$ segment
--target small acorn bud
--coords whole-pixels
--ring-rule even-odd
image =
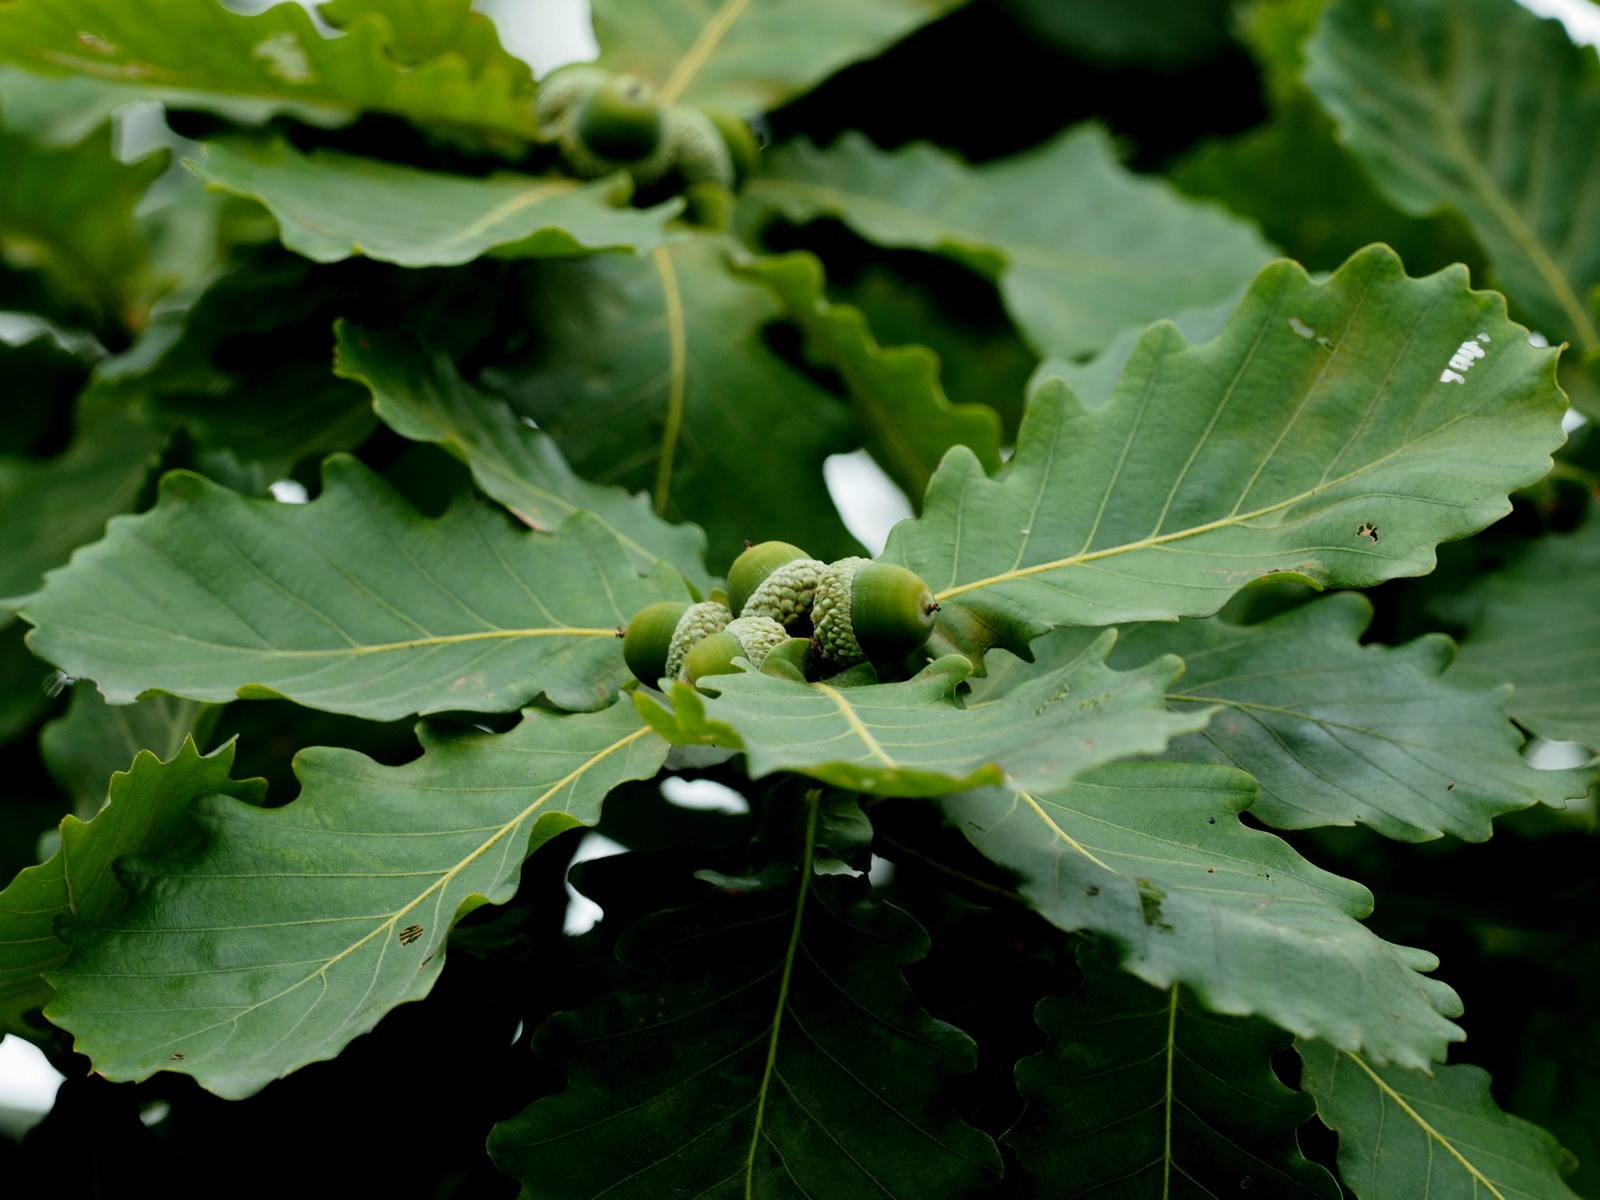
[[[706,676],[734,673],[740,670],[733,660],[742,657],[759,670],[772,649],[788,639],[788,634],[780,624],[766,617],[746,616],[733,619],[726,628],[703,639],[689,651],[684,660],[683,677],[693,685]]]
[[[623,638],[624,659],[631,672],[643,683],[655,688],[663,677],[675,677],[686,653],[700,639],[722,629],[731,619],[731,613],[721,603],[709,602],[694,604],[677,601],[663,601],[648,606],[637,613],[628,621]]]
[[[655,102],[651,89],[635,76],[621,75],[612,77],[586,95],[578,105],[574,118],[574,132],[583,145],[594,155],[615,164],[631,164],[648,158],[661,145],[664,122],[661,107]]]
[[[816,645],[827,662],[843,667],[866,660],[892,661],[908,655],[924,644],[934,629],[934,615],[939,608],[925,580],[903,567],[858,557],[844,559],[829,566],[819,582],[812,611]]]
[[[747,121],[726,110],[715,108],[707,108],[703,110],[714,126],[728,149],[735,176],[735,183],[741,183],[754,172],[760,154],[761,144],[755,132]]]

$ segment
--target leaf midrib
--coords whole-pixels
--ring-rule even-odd
[[[148,1055],[229,1024],[236,1025],[252,1013],[285,997],[312,980],[321,977],[326,991],[326,972],[338,963],[389,930],[436,891],[442,892],[457,876],[502,839],[517,829],[549,800],[580,778],[599,763],[652,731],[647,724],[603,748],[548,787],[531,803],[509,820],[496,827],[494,833],[470,853],[442,873],[416,896],[360,938],[333,956],[317,960],[321,966],[275,993],[239,1010],[231,1016],[149,1047],[143,1052]],[[235,1066],[235,1070],[254,1062],[253,1058]],[[359,1008],[346,1017],[346,1023],[356,1015]]]
[[[670,76],[658,91],[658,98],[663,105],[674,104],[679,100],[732,27],[748,7],[749,0],[725,0],[724,4],[705,24],[694,42],[675,66]]]
[[[799,878],[799,887],[789,939],[786,948],[765,1062],[755,1101],[756,1109],[744,1172],[745,1177],[744,1200],[754,1199],[756,1153],[764,1131],[765,1109],[776,1067],[780,1038],[788,1003],[788,997],[801,937],[806,898],[810,892],[820,795],[813,789],[806,794],[807,819]]]
[[[948,588],[935,593],[935,599],[941,601],[972,591],[1022,578],[1186,539],[1216,530],[1245,524],[1252,520],[1279,512],[1334,490],[1408,452],[1418,445],[1479,411],[1481,405],[1459,413],[1415,439],[1409,440],[1387,453],[1333,480],[1323,480],[1311,488],[1269,505],[1242,513],[1235,512],[1210,522],[1166,534],[1152,535],[1129,543],[1076,554],[1059,559],[1015,569]],[[1048,481],[1041,476],[1040,491]]]
[[[1450,1154],[1474,1181],[1474,1187],[1481,1183],[1495,1200],[1508,1200],[1503,1192],[1490,1180],[1447,1138],[1429,1122],[1395,1089],[1354,1052],[1346,1050],[1341,1052],[1361,1069],[1371,1080],[1382,1096],[1387,1097],[1421,1129],[1425,1135],[1439,1144]]]

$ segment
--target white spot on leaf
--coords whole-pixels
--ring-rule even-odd
[[[285,32],[270,37],[257,44],[252,51],[252,56],[264,62],[269,72],[285,82],[296,84],[310,83],[316,77],[306,53],[292,33]]]
[[[1469,339],[1462,342],[1449,359],[1448,366],[1440,375],[1440,383],[1465,383],[1465,375],[1478,360],[1486,356],[1486,352],[1478,340]]]
[[[77,35],[76,39],[78,43],[98,53],[108,56],[119,54],[121,48],[114,42],[100,35],[85,31],[80,31]]]
[[[1291,316],[1288,320],[1288,324],[1293,332],[1304,339],[1311,340],[1316,338],[1316,331],[1297,316]]]

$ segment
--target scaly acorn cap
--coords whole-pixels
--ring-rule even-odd
[[[931,635],[938,606],[925,580],[903,567],[854,556],[830,565],[819,580],[812,611],[815,644],[828,662],[845,667],[864,660],[893,661],[914,652]]]
[[[712,107],[703,110],[718,132],[728,149],[735,176],[735,183],[741,183],[755,171],[761,148],[761,143],[751,125],[744,119],[726,110]]]
[[[679,620],[672,633],[662,674],[673,679],[680,678],[685,657],[701,640],[724,629],[733,618],[731,611],[719,601],[711,600],[690,605]]]
[[[661,146],[664,122],[661,106],[655,102],[652,90],[635,75],[618,75],[610,78],[582,98],[574,112],[573,129],[578,140],[597,158],[619,164],[630,164],[647,159]]]
[[[735,658],[742,657],[748,660],[753,668],[759,670],[771,650],[788,639],[787,631],[776,621],[760,616],[744,616],[732,620],[726,628],[703,639],[689,651],[684,660],[683,677],[693,685],[705,676],[734,673],[740,670],[734,663]]]
[[[609,72],[586,64],[575,64],[557,70],[539,82],[535,103],[535,115],[540,126],[547,131],[553,131],[569,116],[576,106],[609,78]]]
[[[827,569],[827,565],[816,559],[804,558],[786,563],[770,573],[755,590],[743,610],[745,615],[766,616],[791,629],[804,625],[809,621],[818,583]]]
[[[666,141],[671,150],[672,165],[685,186],[709,182],[731,187],[734,181],[734,164],[727,145],[710,118],[698,109],[674,107],[666,112]]]
[[[803,549],[786,542],[771,540],[747,545],[730,566],[727,577],[728,605],[737,615],[741,615],[749,598],[772,572],[787,563],[809,557]]]

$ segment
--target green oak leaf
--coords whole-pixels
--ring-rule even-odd
[[[416,0],[361,0],[336,7],[342,28],[324,34],[306,8],[280,3],[256,13],[241,13],[210,1],[165,5],[157,21],[145,9],[110,0],[15,0],[0,7],[0,58],[45,74],[77,74],[169,92],[192,93],[202,107],[210,96],[268,102],[291,111],[312,110],[327,119],[347,119],[367,109],[423,122],[464,127],[522,140],[536,135],[532,75],[526,64],[489,42],[486,17],[471,12],[469,0],[443,0],[426,8],[431,26],[425,33],[413,33],[419,8]]]
[[[50,707],[56,672],[48,665],[30,653],[24,639],[26,627],[21,621],[8,621],[0,625],[0,746],[27,731]]]
[[[58,917],[87,921],[108,921],[124,909],[127,898],[112,869],[124,856],[160,854],[188,833],[190,806],[203,797],[229,796],[246,803],[259,803],[264,796],[264,781],[230,779],[235,747],[232,743],[203,756],[188,737],[165,760],[145,748],[119,760],[118,773],[100,777],[100,798],[106,806],[88,822],[70,815],[61,821],[61,845],[46,862],[23,870],[0,894],[0,1029],[25,1032],[24,1014],[49,1002],[53,993],[43,974],[59,967],[68,958],[68,945],[55,932]]]
[[[232,468],[227,478],[248,478],[257,492],[288,474],[305,459],[358,446],[375,426],[369,398],[363,389],[330,373],[332,319],[376,294],[412,310],[429,291],[443,290],[434,272],[406,273],[414,291],[401,286],[394,269],[363,263],[324,268],[277,251],[243,257],[187,299],[162,310],[129,349],[99,364],[90,388],[96,399],[123,405],[157,427],[184,429],[212,459],[225,459]]]
[[[1220,619],[1143,624],[1124,629],[1108,661],[1124,670],[1165,654],[1182,657],[1186,669],[1167,697],[1181,712],[1201,707],[1216,713],[1205,730],[1175,740],[1164,757],[1237,766],[1252,773],[1262,790],[1250,813],[1272,827],[1287,829],[1360,823],[1402,841],[1423,841],[1448,833],[1472,842],[1489,839],[1494,817],[1542,803],[1558,808],[1585,794],[1592,771],[1537,771],[1520,753],[1525,738],[1508,720],[1506,686],[1478,686],[1450,668],[1456,650],[1447,638],[1434,634],[1398,647],[1360,643],[1373,614],[1371,603],[1358,593],[1339,593],[1250,626]],[[1028,679],[1081,651],[1093,632],[1072,629],[1054,632],[1034,644],[1035,665],[993,664],[985,695],[1017,678]]]
[[[774,351],[766,341],[767,326],[782,321],[782,309],[765,288],[730,272],[723,241],[699,234],[682,238],[639,258],[614,255],[528,265],[518,323],[525,341],[484,372],[482,381],[553,437],[574,469],[586,479],[650,492],[656,513],[706,529],[714,568],[730,563],[747,540],[781,539],[796,543],[824,561],[857,552],[829,497],[821,470],[825,457],[855,448],[855,423],[848,406]]]
[[[282,141],[260,142],[210,141],[186,164],[211,186],[262,203],[277,221],[284,246],[317,262],[332,262],[358,255],[407,267],[456,266],[490,252],[506,257],[565,257],[605,249],[649,250],[666,239],[666,224],[683,206],[676,199],[645,210],[628,207],[632,187],[623,174],[587,183],[563,176],[541,177],[504,173],[479,178],[424,170],[326,151],[303,154]]]
[[[1152,66],[1170,70],[1216,54],[1228,45],[1234,10],[1229,0],[1076,0],[1071,5],[1052,0],[1001,0],[1001,7],[1013,15],[1028,33],[1078,58],[1114,66]]]
[[[1110,400],[1123,373],[1145,335],[1145,329],[1129,329],[1121,332],[1100,352],[1087,360],[1047,359],[1038,364],[1027,384],[1026,392],[1029,400],[1051,378],[1058,379],[1065,383],[1080,403],[1088,409],[1102,408]],[[1191,345],[1207,342],[1221,335],[1245,295],[1243,288],[1218,303],[1179,311],[1166,318]]]
[[[603,797],[621,782],[655,775],[668,749],[626,704],[592,714],[530,713],[507,734],[422,728],[423,757],[391,768],[353,751],[319,747],[296,756],[300,795],[285,807],[265,808],[213,795],[190,808],[202,836],[192,848],[164,858],[124,864],[121,874],[133,894],[114,924],[86,921],[64,928],[73,955],[48,977],[58,994],[45,1015],[69,1032],[100,1074],[114,1080],[143,1079],[162,1069],[186,1073],[217,1095],[236,1099],[309,1062],[331,1059],[395,1005],[425,997],[440,973],[450,927],[481,903],[503,903],[514,894],[523,860],[561,831],[597,821]]]
[[[45,572],[66,562],[73,550],[100,537],[110,517],[127,511],[136,503],[166,438],[136,421],[111,404],[80,402],[74,436],[63,453],[52,459],[0,458],[0,527],[6,530],[5,552],[0,555],[0,623],[4,623],[38,585]]]
[[[127,703],[153,688],[200,701],[282,697],[315,708],[381,720],[443,710],[510,711],[542,694],[558,707],[587,710],[604,707],[626,675],[616,630],[635,610],[658,599],[688,596],[681,577],[664,565],[641,577],[623,546],[595,516],[576,513],[555,536],[518,531],[504,515],[471,497],[428,520],[355,459],[336,455],[325,464],[322,495],[304,506],[248,499],[186,471],[165,475],[158,503],[150,512],[111,523],[105,540],[83,549],[26,604],[33,650],[75,676],[92,679],[111,703]]]
[[[1327,1171],[1302,1156],[1295,1132],[1313,1113],[1311,1098],[1282,1084],[1270,1061],[1293,1041],[1262,1021],[1223,1017],[1202,1009],[1191,993],[1176,984],[1162,991],[1100,964],[1085,962],[1083,984],[1068,996],[1042,1000],[1034,1016],[1051,1040],[1049,1047],[1017,1064],[1017,1084],[1026,1104],[1022,1116],[1003,1139],[1016,1154],[1020,1171],[1018,1195],[1029,1200],[1104,1193],[1133,1197],[1265,1194],[1279,1200],[1338,1200],[1341,1191]]]
[[[843,0],[593,0],[592,9],[602,68],[637,75],[653,83],[662,102],[719,107],[750,118],[776,108],[856,60],[872,57],[918,27],[943,15],[965,0],[876,0],[866,4]]]
[[[1550,533],[1532,542],[1506,566],[1479,579],[1460,600],[1478,613],[1463,635],[1459,671],[1485,684],[1512,683],[1510,714],[1526,727],[1549,739],[1577,741],[1600,750],[1600,605],[1595,604],[1600,585],[1600,520],[1592,517],[1574,533]]]
[[[907,495],[920,497],[941,457],[953,445],[966,445],[989,470],[1000,467],[1001,422],[996,410],[980,404],[952,404],[941,385],[939,357],[921,345],[883,347],[878,344],[860,310],[827,301],[821,264],[812,254],[796,253],[779,257],[755,258],[738,265],[740,273],[765,283],[782,301],[788,314],[804,332],[810,357],[839,373],[848,389],[870,453]]]
[[[113,129],[108,123],[80,143],[61,147],[48,147],[0,130],[0,160],[5,163],[5,186],[0,189],[0,264],[38,276],[50,293],[49,313],[70,321],[89,321],[98,326],[138,326],[151,298],[151,245],[134,214],[153,182],[167,169],[169,155],[163,150],[123,163],[113,155]],[[0,30],[8,11],[15,5],[0,6]]]
[[[57,787],[72,799],[74,810],[87,821],[106,802],[108,781],[143,749],[168,762],[192,739],[198,746],[207,744],[221,709],[159,693],[150,694],[132,705],[109,705],[88,682],[74,685],[66,713],[45,724],[39,735],[40,756]]]
[[[1462,1010],[1450,987],[1423,974],[1438,966],[1433,954],[1385,942],[1359,922],[1373,907],[1367,888],[1317,868],[1276,836],[1244,826],[1237,817],[1256,797],[1255,783],[1240,770],[1206,764],[1122,763],[1089,773],[1055,794],[991,788],[938,799],[946,818],[992,862],[1015,875],[1018,897],[1063,930],[1100,933],[1111,943],[1123,968],[1159,988],[1182,984],[1209,1010],[1235,1016],[1260,1016],[1281,1028],[1419,1069],[1444,1056],[1449,1042],[1465,1036],[1450,1019]]]
[[[1006,781],[1023,788],[1060,788],[1083,771],[1133,754],[1159,752],[1171,738],[1203,728],[1210,712],[1178,714],[1164,709],[1161,696],[1181,669],[1175,658],[1157,659],[1129,672],[1112,672],[1104,663],[1115,634],[1107,633],[1069,660],[991,701],[959,704],[955,690],[971,672],[971,664],[959,654],[941,658],[909,681],[840,688],[826,683],[808,684],[755,672],[715,677],[718,695],[707,699],[685,682],[672,685],[670,713],[644,691],[635,700],[654,726],[674,744],[707,744],[744,751],[752,778],[783,770],[801,773],[849,790],[888,796],[933,796]]]
[[[1334,124],[1303,85],[1304,48],[1325,6],[1325,0],[1279,0],[1235,6],[1237,32],[1259,64],[1273,113],[1266,122],[1232,136],[1209,139],[1173,167],[1172,180],[1187,193],[1219,199],[1233,211],[1257,221],[1270,241],[1312,271],[1335,269],[1352,251],[1373,241],[1389,244],[1413,272],[1424,273],[1460,261],[1480,272],[1483,258],[1457,217],[1445,214],[1420,219],[1399,211],[1379,191],[1335,136]]]
[[[1319,1117],[1339,1135],[1339,1166],[1342,1179],[1359,1200],[1450,1200],[1489,1197],[1499,1200],[1578,1200],[1561,1179],[1575,1164],[1548,1131],[1501,1111],[1490,1093],[1490,1077],[1478,1067],[1463,1065],[1436,1067],[1431,1074],[1372,1065],[1358,1054],[1314,1042],[1297,1045],[1303,1064],[1302,1085],[1315,1099]]]
[[[480,488],[532,529],[551,532],[579,509],[589,511],[617,537],[643,571],[665,562],[705,592],[714,582],[704,566],[706,535],[694,526],[670,524],[652,512],[647,499],[618,487],[590,484],[572,472],[552,437],[518,417],[502,400],[467,383],[447,356],[407,335],[370,331],[342,322],[336,328],[335,374],[368,387],[376,415],[403,437],[440,444],[468,465]]]
[[[0,67],[0,126],[41,146],[61,148],[79,145],[107,124],[118,110],[137,97],[128,88],[83,77],[44,76],[10,67]]]
[[[82,389],[94,363],[106,354],[93,337],[63,329],[35,315],[9,312],[0,324],[0,395],[7,396],[6,420],[0,427],[0,458],[35,454],[51,445],[61,413],[69,408]]]
[[[999,1178],[1000,1159],[988,1137],[961,1121],[943,1099],[951,1078],[976,1067],[975,1047],[962,1032],[929,1016],[914,1000],[901,972],[927,955],[928,937],[907,914],[873,899],[865,878],[813,875],[817,805],[812,802],[799,868],[774,866],[755,879],[720,879],[721,889],[694,905],[648,918],[625,933],[617,951],[624,964],[649,973],[640,986],[547,1021],[536,1036],[536,1049],[561,1067],[568,1085],[493,1128],[488,1149],[500,1167],[523,1182],[527,1200],[658,1200],[666,1196],[915,1196],[929,1200],[959,1200]]]
[[[829,296],[860,310],[877,339],[885,345],[922,344],[938,354],[942,387],[958,404],[979,397],[1002,416],[1005,444],[1013,443],[1024,405],[1026,384],[1039,359],[1021,341],[992,284],[955,263],[933,256],[917,255],[847,264],[855,268],[841,275],[837,258],[830,263]]]
[[[1457,218],[1443,213],[1423,218],[1402,213],[1381,194],[1349,153],[1335,139],[1332,123],[1310,98],[1302,95],[1287,103],[1269,122],[1229,138],[1206,141],[1172,171],[1173,182],[1189,195],[1219,200],[1235,213],[1258,222],[1264,234],[1287,255],[1314,271],[1335,269],[1354,250],[1375,240],[1390,245],[1413,271],[1431,271],[1459,261],[1476,262],[1482,259]]]
[[[870,242],[948,255],[997,280],[1008,309],[1026,338],[1043,353],[1074,357],[1100,349],[1120,331],[1224,298],[1251,277],[1272,255],[1254,229],[1215,206],[1184,199],[1163,181],[1137,177],[1120,166],[1104,130],[1084,124],[1025,154],[972,168],[932,145],[920,142],[886,154],[859,135],[846,135],[826,151],[801,140],[771,150],[743,193],[746,203],[773,210],[794,222],[837,217]]]
[[[942,606],[934,648],[960,650],[975,661],[996,643],[1018,652],[1050,626],[1211,615],[1248,582],[1281,574],[1322,586],[1362,587],[1433,569],[1437,543],[1478,531],[1509,511],[1508,493],[1543,476],[1564,436],[1553,352],[1532,347],[1496,294],[1470,291],[1461,267],[1410,280],[1391,251],[1378,245],[1359,253],[1325,282],[1313,282],[1295,263],[1276,262],[1258,276],[1219,338],[1194,347],[1168,322],[1142,336],[1107,403],[1087,410],[1058,382],[1045,381],[1034,394],[1011,462],[992,480],[968,451],[955,447],[933,477],[921,517],[893,529],[883,558],[909,567],[929,582]]]
[[[1338,124],[1341,137],[1392,201],[1408,212],[1422,216],[1448,207],[1461,215],[1484,248],[1515,309],[1555,341],[1571,338],[1584,351],[1600,350],[1600,326],[1586,304],[1589,291],[1600,283],[1600,162],[1594,131],[1600,127],[1600,79],[1592,49],[1574,46],[1559,21],[1541,19],[1512,0],[1338,0],[1329,8],[1307,49],[1306,82]]]

